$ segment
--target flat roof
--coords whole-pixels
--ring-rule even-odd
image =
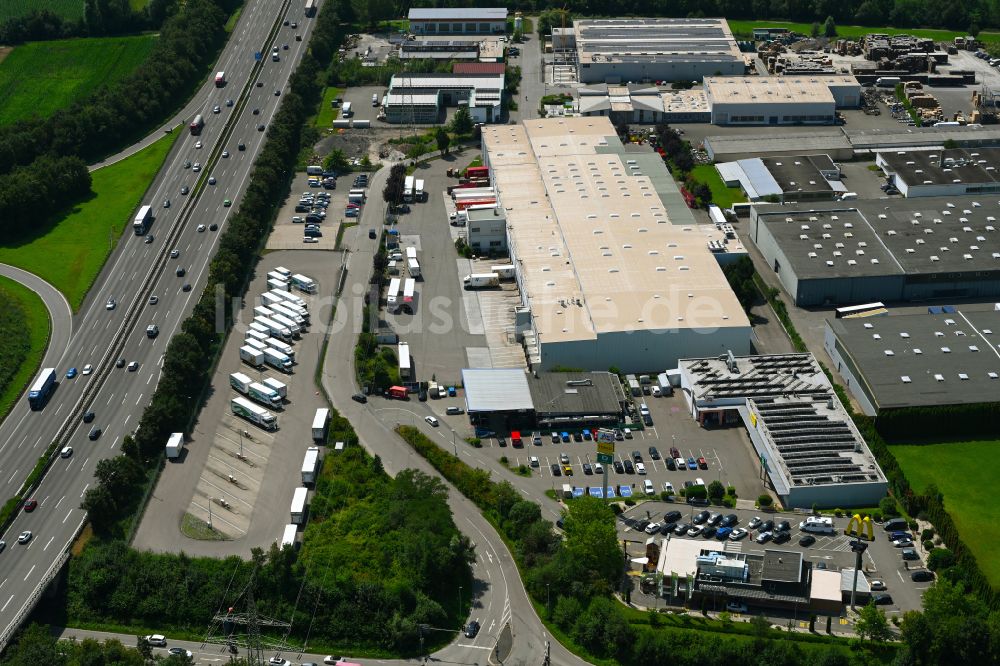
[[[536,413],[540,415],[551,413],[583,415],[599,415],[621,413],[622,409],[621,403],[625,398],[618,377],[607,372],[578,372],[574,373],[552,372],[544,372],[535,377],[531,377],[528,383]]]
[[[410,8],[407,19],[412,20],[441,20],[461,22],[474,21],[495,21],[506,20],[508,13],[508,9],[499,7],[493,8],[461,7],[463,8]]]
[[[799,583],[803,577],[803,556],[801,552],[773,550],[765,550],[761,571],[761,580],[794,583]]]
[[[1000,181],[1000,173],[996,170],[1000,163],[1000,148],[983,147],[967,149],[961,148],[949,149],[880,151],[879,156],[889,169],[910,186],[954,184],[992,184]]]
[[[1000,279],[1000,230],[997,194],[893,199],[889,207],[886,200],[839,202],[814,202],[764,207],[757,210],[758,223],[763,223],[775,238],[799,277],[850,277],[862,275],[908,275],[954,273],[977,273],[980,279],[991,274]]]
[[[719,61],[744,60],[726,20],[721,18],[636,18],[632,19],[597,19],[575,20],[574,27],[579,63],[653,61]]]
[[[760,159],[767,170],[777,183],[783,193],[798,192],[826,192],[833,191],[834,187],[823,175],[821,170],[836,170],[836,167],[827,155],[803,155],[799,156],[765,157]]]
[[[826,77],[773,76],[767,77],[754,76],[736,77],[704,77],[704,88],[711,104],[744,104],[765,103],[804,104],[826,103],[833,105],[835,100]]]
[[[504,86],[504,75],[454,74],[417,73],[413,74],[396,74],[391,77],[389,89],[467,89],[502,90]]]
[[[826,322],[838,339],[838,352],[853,365],[854,374],[878,409],[949,404],[972,404],[988,401],[1000,391],[1000,310],[971,310],[964,308],[951,313],[932,314],[928,312],[853,319],[833,319]]]
[[[528,384],[528,377],[524,369],[483,368],[479,369],[462,369],[462,383],[465,393],[467,412],[520,411],[533,409],[533,403]]]
[[[848,150],[853,147],[841,129],[817,127],[809,129],[788,127],[781,127],[779,132],[752,134],[733,133],[707,136],[705,142],[715,154],[762,154],[794,151],[795,154]]]
[[[525,120],[520,125],[489,125],[482,128],[484,153],[507,218],[512,256],[521,264],[521,291],[531,310],[539,343],[596,339],[597,334],[643,330],[715,329],[750,325],[707,244],[719,235],[714,225],[697,225],[660,157],[647,148],[631,153],[622,146],[608,117],[573,117]]]
[[[1000,144],[1000,126],[969,127],[965,126],[946,126],[942,127],[923,127],[856,129],[843,128],[843,133],[856,151],[868,150],[874,151],[896,147],[902,147],[943,145],[947,141],[955,141],[957,145],[979,145],[985,143]]]
[[[747,397],[766,398],[788,395],[801,395],[826,394],[832,390],[832,386],[813,356],[808,353],[734,356],[735,365],[730,366],[726,356],[713,358],[681,359],[678,364],[686,388],[696,405],[704,407],[727,401],[732,405],[743,404]]]

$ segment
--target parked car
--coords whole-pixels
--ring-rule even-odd
[[[623,460],[624,467],[627,474],[633,474],[635,470],[632,461],[628,459]]]
[[[733,531],[733,529],[729,527],[721,527],[717,529],[715,537],[721,541],[729,538]]]
[[[553,476],[561,476],[561,471],[558,465],[554,463],[550,464],[550,469]]]
[[[873,594],[871,598],[873,603],[877,605],[891,605],[894,603],[892,598],[890,594],[884,593],[879,594]]]
[[[660,460],[661,458],[659,452],[655,446],[649,446],[648,450],[651,460]]]
[[[760,533],[755,540],[758,544],[762,544],[766,543],[772,539],[773,535],[771,532],[766,531]]]
[[[735,528],[729,536],[730,541],[737,541],[742,539],[747,536],[748,532],[745,528]]]
[[[708,510],[703,510],[693,517],[693,522],[697,525],[703,524],[707,522],[711,514]]]
[[[727,605],[727,611],[734,613],[746,613],[748,609],[746,604],[739,602],[728,602]]]
[[[480,623],[474,620],[469,622],[466,626],[464,631],[464,635],[468,638],[474,638],[478,633],[480,629]]]
[[[698,465],[696,459],[693,457],[689,457],[687,460],[687,468],[690,470],[694,470],[698,469]]]
[[[706,459],[703,457],[698,457],[696,462],[697,462],[699,468],[702,469],[707,469],[708,465]]]
[[[918,570],[911,573],[911,580],[915,582],[927,582],[932,581],[936,578],[933,572],[926,570]]]
[[[883,591],[887,589],[886,584],[881,580],[875,579],[870,582],[870,586],[873,591]]]
[[[668,511],[664,516],[664,521],[670,523],[675,523],[681,519],[682,515],[680,511],[672,510],[674,511]]]

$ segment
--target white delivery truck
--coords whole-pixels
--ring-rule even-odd
[[[285,277],[285,280],[291,276],[291,271],[283,266],[278,266],[273,269],[273,271]]]
[[[291,276],[291,285],[303,292],[312,294],[317,293],[318,289],[314,280],[302,274],[295,274]]]
[[[500,265],[496,266],[491,266],[491,272],[497,274],[500,279],[503,280],[514,279],[515,275],[515,267],[512,265]]]
[[[415,183],[414,200],[417,202],[424,202],[428,199],[424,191],[424,179],[416,179]]]
[[[263,379],[262,383],[277,392],[283,400],[287,399],[287,385],[274,378],[267,378]]]
[[[283,353],[291,359],[294,364],[295,362],[295,351],[291,346],[275,338],[268,337],[263,341],[265,345]]]
[[[294,303],[300,307],[306,308],[308,307],[305,301],[299,297],[284,289],[273,289],[269,292],[287,301]]]
[[[272,290],[277,289],[288,289],[288,282],[284,280],[279,280],[271,278],[268,278],[267,283],[267,287]]]
[[[260,403],[273,408],[282,409],[283,405],[280,395],[272,389],[258,382],[254,382],[249,385],[249,389],[248,396]]]
[[[234,414],[243,418],[253,423],[266,430],[272,431],[277,429],[277,422],[275,417],[267,410],[255,405],[245,398],[238,397],[231,400],[231,409]]]
[[[301,327],[296,322],[280,313],[274,312],[271,317],[271,319],[281,325],[285,326],[291,333],[293,337],[300,337],[302,332]]]
[[[302,329],[307,325],[307,323],[304,318],[295,312],[288,308],[283,304],[277,304],[270,307],[276,315],[281,315],[289,319]]]
[[[330,419],[330,413],[328,408],[318,408],[315,413],[312,425],[312,436],[314,440],[321,442],[326,440],[326,429]]]
[[[292,363],[288,356],[279,351],[272,348],[268,348],[263,351],[264,358],[264,362],[278,370],[290,373],[292,368]]]
[[[473,274],[465,276],[463,280],[463,286],[467,289],[486,288],[499,286],[499,276],[495,273],[485,273],[481,274]]]
[[[250,346],[244,346],[240,348],[240,357],[242,361],[258,369],[264,362],[264,356],[262,352]]]
[[[415,180],[414,176],[410,175],[405,177],[404,182],[403,197],[403,201],[409,203],[414,201],[414,186]]]
[[[308,165],[305,172],[309,175],[313,175],[317,176],[322,175],[323,171],[322,166],[316,165]]]
[[[308,489],[304,487],[299,487],[295,489],[290,509],[290,518],[292,524],[300,525],[305,523],[306,507],[306,502],[308,493]]]
[[[292,334],[291,330],[269,318],[258,316],[254,318],[255,322],[267,328],[271,336],[287,341],[292,340]]]
[[[572,499],[573,495],[573,487],[569,484],[562,484],[562,497],[565,499]]]
[[[801,522],[799,526],[801,531],[823,534],[833,534],[835,531],[832,518],[826,517],[818,517],[812,516]]]
[[[344,102],[341,107],[341,117],[345,118],[349,118],[353,115],[352,102]]]
[[[246,395],[253,381],[250,377],[242,373],[232,373],[229,377],[231,387],[240,393]]]
[[[175,459],[179,457],[183,448],[183,433],[172,433],[168,439],[165,449],[166,457],[169,459]]]
[[[282,549],[286,546],[290,546],[294,548],[297,544],[297,525],[293,524],[287,524],[284,529],[280,546]]]
[[[319,465],[319,448],[315,446],[310,446],[306,451],[301,470],[301,480],[304,485],[311,484],[315,482],[317,470]]]
[[[415,258],[408,258],[407,261],[407,270],[410,277],[417,278],[421,278],[421,269],[417,259]]]

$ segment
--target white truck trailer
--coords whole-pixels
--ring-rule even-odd
[[[168,459],[175,459],[179,457],[183,448],[183,433],[172,433],[168,439],[165,449],[165,454]]]
[[[261,383],[253,382],[248,386],[248,394],[250,398],[264,405],[277,409],[280,409],[284,406],[280,395],[274,390]]]
[[[315,446],[311,446],[306,451],[302,465],[301,472],[301,480],[304,485],[315,484],[316,476],[320,461],[319,453],[320,453],[319,447]]]
[[[274,378],[270,377],[263,379],[262,383],[277,392],[283,400],[287,398],[287,385]]]
[[[242,373],[232,373],[229,377],[231,387],[240,393],[245,395],[248,394],[250,386],[254,381],[248,376]]]
[[[287,342],[292,340],[292,331],[287,327],[278,323],[272,319],[265,317],[256,316],[254,319],[255,322],[267,328],[272,337],[276,337]]]
[[[265,363],[279,370],[290,373],[292,368],[292,361],[288,356],[279,351],[272,348],[268,348],[263,351]]]
[[[287,524],[284,529],[280,546],[282,549],[286,546],[290,546],[294,548],[297,544],[296,540],[297,538],[297,524]]]
[[[296,322],[282,314],[275,311],[272,315],[271,319],[281,325],[285,326],[291,333],[293,337],[300,337],[302,333],[302,329]]]
[[[302,274],[293,274],[291,277],[291,285],[303,292],[312,294],[317,293],[318,288],[314,280]]]
[[[240,348],[240,359],[244,362],[256,368],[258,368],[264,364],[264,357],[263,353],[252,347],[248,346],[244,346]]]
[[[290,515],[291,523],[298,525],[305,524],[306,508],[307,510],[306,502],[308,493],[308,489],[304,487],[299,487],[295,489],[290,509]]]
[[[463,278],[463,285],[465,289],[489,288],[499,286],[499,276],[495,273],[485,273],[481,274],[474,274],[468,275]]]
[[[326,429],[330,419],[330,413],[328,408],[318,408],[315,413],[312,425],[312,436],[315,441],[322,442],[326,440]]]
[[[268,411],[252,403],[244,397],[238,397],[231,400],[231,409],[234,414],[243,418],[268,431],[272,431],[277,429],[277,421],[274,415]]]
[[[265,345],[283,353],[291,359],[294,364],[295,361],[295,353],[293,347],[275,338],[268,337],[263,340]]]

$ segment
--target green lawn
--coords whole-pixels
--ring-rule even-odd
[[[0,247],[0,262],[17,266],[39,275],[61,291],[74,309],[78,307],[103,265],[111,249],[130,222],[132,214],[153,178],[159,170],[175,139],[182,136],[182,131],[175,130],[144,150],[122,161],[93,172],[92,197],[62,213],[60,218],[39,225],[36,235],[16,240]]]
[[[340,109],[332,107],[331,102],[338,97],[342,97],[344,88],[328,87],[324,90],[319,110],[314,119],[314,126],[323,129],[329,129],[333,121],[338,118]]]
[[[993,503],[988,490],[995,481],[996,470],[990,462],[1000,453],[1000,441],[971,441],[954,443],[921,445],[892,445],[891,449],[915,492],[922,492],[930,484],[936,485],[943,495],[945,504],[960,533],[962,539],[975,555],[979,566],[995,588],[1000,588],[1000,558],[995,557],[1000,544],[1000,533],[995,529],[1000,519],[1000,504]]]
[[[691,172],[692,179],[700,183],[708,184],[713,196],[713,203],[722,208],[730,208],[734,202],[745,202],[746,198],[739,187],[731,188],[726,186],[713,165],[698,165],[693,168]]]
[[[29,43],[15,48],[0,64],[0,124],[6,124],[35,115],[47,116],[92,92],[98,86],[109,81],[120,79],[135,69],[148,55],[155,43],[156,36],[126,37],[61,40]]]
[[[852,39],[856,39],[870,33],[892,34],[908,34],[931,39],[951,42],[955,36],[967,36],[968,32],[933,29],[908,29],[883,27],[843,26],[837,25],[837,37]],[[787,28],[795,32],[807,35],[811,34],[812,24],[808,23],[798,23],[779,21],[760,21],[728,20],[732,33],[738,38],[751,38],[753,29],[770,27]],[[983,42],[994,43],[1000,42],[1000,32],[981,32],[977,38]]]
[[[16,299],[25,313],[27,330],[25,334],[30,341],[30,347],[27,355],[0,395],[0,417],[4,419],[22,391],[30,382],[36,373],[49,341],[51,324],[45,305],[35,293],[15,281],[0,276],[0,297]]]
[[[230,16],[226,23],[225,28],[226,32],[230,33],[234,30],[237,23],[241,15],[242,7],[238,7]]]

